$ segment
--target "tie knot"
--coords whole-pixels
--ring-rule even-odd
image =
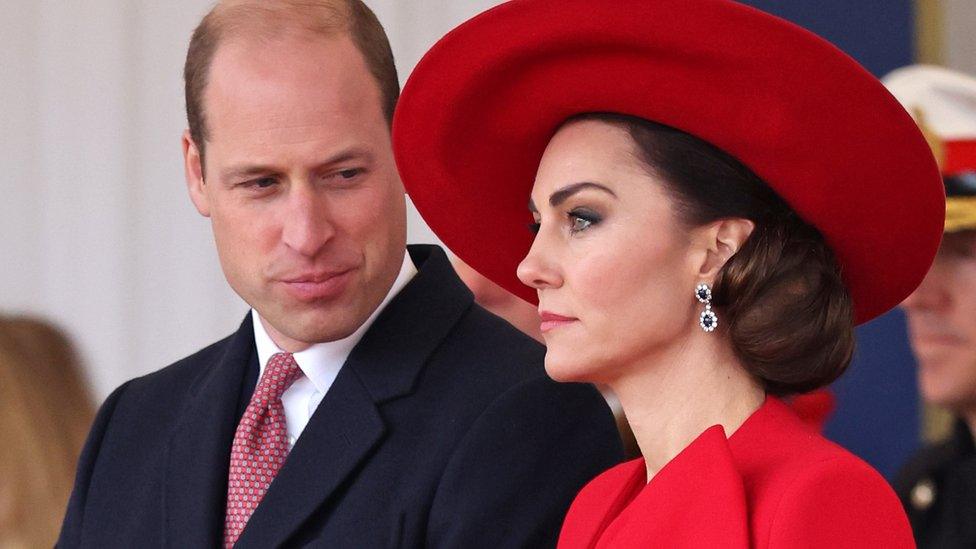
[[[277,353],[271,357],[255,391],[264,397],[273,400],[278,399],[298,378],[302,376],[302,372],[291,353]]]

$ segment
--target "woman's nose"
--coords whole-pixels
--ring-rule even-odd
[[[527,255],[517,267],[517,276],[523,284],[538,290],[561,287],[563,280],[558,266],[552,257],[551,251],[543,238],[537,237],[533,243]]]

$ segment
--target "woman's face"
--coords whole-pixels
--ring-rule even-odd
[[[538,290],[542,332],[547,346],[546,369],[552,378],[563,381],[613,382],[631,364],[674,349],[696,327],[701,306],[693,297],[706,251],[695,243],[695,233],[677,218],[674,203],[657,177],[650,175],[638,157],[636,145],[625,129],[600,121],[586,120],[568,123],[551,139],[540,164],[529,204],[539,228],[531,249],[517,270],[522,282]]]

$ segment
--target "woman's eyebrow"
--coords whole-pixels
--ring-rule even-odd
[[[569,185],[553,193],[549,198],[549,202],[552,207],[556,207],[574,194],[588,188],[597,189],[605,192],[616,198],[616,194],[606,186],[597,183],[589,182],[581,182]],[[528,202],[528,208],[531,213],[538,213],[538,210],[531,196]]]
[[[571,184],[551,194],[549,200],[550,206],[557,207],[563,202],[571,196],[585,189],[597,189],[609,194],[613,197],[617,198],[616,194],[610,189],[602,184],[586,181],[582,182]]]

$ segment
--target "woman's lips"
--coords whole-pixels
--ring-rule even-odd
[[[547,311],[540,311],[540,317],[541,321],[540,330],[543,334],[557,328],[565,326],[573,322],[576,322],[578,319],[561,315]]]
[[[335,273],[307,274],[280,280],[280,282],[289,294],[301,301],[315,301],[332,299],[342,294],[348,284],[354,269],[350,269]]]

